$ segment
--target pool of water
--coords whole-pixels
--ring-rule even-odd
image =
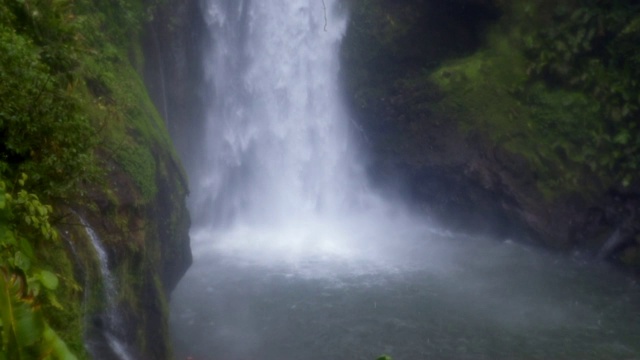
[[[410,240],[394,241],[374,251],[361,245],[361,252],[313,252],[294,257],[281,257],[260,247],[250,250],[220,245],[213,239],[195,239],[195,262],[172,296],[170,324],[177,358],[238,360],[245,359],[374,359],[383,353],[398,359],[640,359],[640,289],[634,280],[605,266],[547,253],[506,241],[501,242],[431,233],[413,236]],[[211,246],[197,245],[211,241]]]

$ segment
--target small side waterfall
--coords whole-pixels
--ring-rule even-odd
[[[117,305],[118,291],[117,282],[109,268],[108,255],[100,239],[88,222],[83,217],[78,216],[82,225],[90,239],[99,261],[103,289],[103,293],[105,298],[106,307],[102,315],[95,325],[99,328],[100,334],[103,338],[112,354],[104,354],[102,350],[92,345],[90,341],[87,348],[95,359],[107,359],[132,360],[134,359],[127,346],[121,338],[123,330],[123,321]],[[85,284],[86,289],[90,284]]]

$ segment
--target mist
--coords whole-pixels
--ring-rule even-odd
[[[192,175],[191,211],[195,220],[191,233],[194,264],[171,297],[171,326],[177,358],[210,359],[374,359],[385,352],[397,359],[445,358],[456,359],[565,359],[639,356],[638,327],[640,294],[632,281],[603,266],[586,265],[579,259],[568,259],[519,245],[518,239],[491,239],[453,232],[408,208],[401,200],[373,189],[368,180],[364,166],[366,156],[357,141],[341,95],[339,52],[349,13],[341,1],[281,0],[265,1],[204,0],[202,10],[214,41],[205,55],[211,92],[200,165]]]

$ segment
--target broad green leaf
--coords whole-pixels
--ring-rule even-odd
[[[14,266],[20,269],[25,272],[27,272],[31,266],[31,262],[28,257],[23,254],[23,253],[19,251],[15,253],[14,258]]]
[[[0,318],[2,319],[3,327],[3,331],[1,332],[2,338],[2,345],[0,348],[7,349],[10,343],[14,337],[11,326],[14,322],[13,317],[13,308],[11,300],[11,293],[8,279],[4,271],[0,270]]]
[[[53,329],[46,325],[43,334],[44,338],[44,342],[42,352],[47,353],[51,353],[55,359],[64,360],[77,360],[77,358],[69,349],[66,344],[57,334]]]
[[[27,239],[23,238],[18,238],[17,243],[18,241],[18,246],[21,252],[28,258],[33,258],[34,256],[34,252],[33,248],[31,244]]]
[[[4,224],[0,224],[0,245],[5,246],[16,246],[17,244],[15,237],[10,229]]]
[[[18,345],[22,348],[26,348],[34,345],[36,342],[40,340],[44,325],[44,321],[41,312],[33,308],[31,300],[20,299],[16,297],[15,302],[14,310],[16,325],[16,338]]]
[[[39,272],[38,278],[43,286],[48,289],[50,290],[54,290],[58,287],[59,281],[57,276],[51,272],[46,270],[43,270]]]
[[[3,322],[3,329],[2,333],[3,343],[3,347],[7,352],[9,359],[28,359],[27,352],[27,348],[35,344],[41,337],[44,325],[44,321],[40,312],[34,309],[31,298],[24,297],[24,293],[25,285],[19,276],[8,276],[4,272],[0,272],[0,311]]]
[[[5,271],[0,270],[0,318],[2,322],[2,343],[0,349],[0,360],[9,359],[13,360],[46,359],[75,360],[77,359],[57,333],[47,325],[40,308],[34,304],[34,298],[25,294],[25,285],[21,277],[7,275]],[[39,275],[46,278],[54,275],[42,270]]]

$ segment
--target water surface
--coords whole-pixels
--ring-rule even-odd
[[[385,352],[397,360],[408,359],[640,359],[640,292],[633,280],[603,265],[592,264],[540,252],[516,244],[430,233],[420,241],[399,241],[398,246],[373,255],[345,257],[320,252],[299,258],[261,259],[259,253],[270,254],[268,249],[250,255],[217,245],[200,251],[193,266],[173,296],[171,326],[178,358],[211,359],[372,359]]]

